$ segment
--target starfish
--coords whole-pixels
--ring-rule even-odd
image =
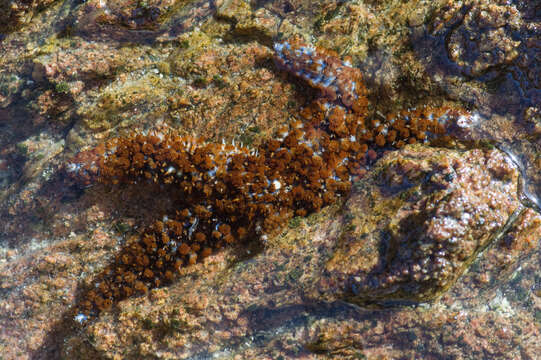
[[[228,244],[264,239],[280,230],[293,216],[304,216],[313,213],[347,195],[354,179],[363,175],[377,154],[374,149],[388,147],[400,148],[407,143],[426,142],[432,137],[444,134],[446,125],[464,114],[459,110],[425,107],[388,115],[384,121],[368,119],[366,90],[361,73],[348,59],[341,60],[336,53],[304,43],[299,37],[274,44],[276,66],[302,78],[311,86],[320,90],[321,96],[301,111],[301,119],[279,130],[275,137],[254,148],[222,143],[209,143],[197,138],[181,136],[174,131],[138,132],[126,137],[117,137],[92,149],[78,153],[66,167],[68,172],[83,184],[94,183],[126,184],[147,181],[173,187],[180,192],[179,207],[174,213],[157,220],[134,241],[128,243],[96,278],[95,287],[86,292],[78,307],[77,321],[85,320],[87,314],[95,314],[110,308],[114,303],[136,294],[144,294],[150,289],[173,281],[180,268],[198,262]]]

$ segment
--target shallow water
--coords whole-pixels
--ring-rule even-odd
[[[494,265],[502,251],[492,244],[474,261],[471,268],[446,294],[432,303],[353,304],[346,299],[314,291],[334,285],[323,284],[326,260],[349,221],[335,205],[307,218],[295,218],[275,237],[247,248],[225,249],[206,262],[188,269],[174,285],[153,290],[149,296],[131,298],[80,328],[74,327],[70,311],[82,290],[114,257],[126,240],[176,205],[173,195],[164,194],[164,187],[80,187],[66,178],[62,168],[80,150],[136,128],[148,130],[160,126],[178,129],[184,134],[257,146],[297,115],[319,92],[273,66],[271,44],[298,32],[308,41],[337,52],[340,57],[351,56],[351,63],[363,72],[374,117],[421,104],[438,106],[454,104],[479,115],[479,121],[454,134],[466,148],[494,146],[506,152],[521,172],[521,204],[540,212],[541,182],[541,131],[539,43],[541,20],[536,3],[519,1],[442,6],[429,1],[398,2],[228,1],[149,2],[145,5],[128,2],[80,1],[44,2],[44,9],[21,8],[22,13],[9,18],[10,26],[0,23],[0,173],[0,314],[2,326],[0,350],[8,358],[53,358],[60,355],[83,359],[95,356],[221,358],[240,356],[246,358],[338,357],[533,358],[541,351],[539,339],[541,312],[540,233],[532,234],[531,247],[521,256],[508,249],[512,260],[500,269]],[[483,45],[490,44],[496,51],[487,52]],[[16,23],[19,15],[29,23]]]

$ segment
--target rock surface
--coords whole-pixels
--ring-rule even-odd
[[[503,280],[502,269],[512,267],[540,244],[531,242],[541,230],[541,216],[520,206],[516,195],[517,171],[498,150],[457,151],[413,146],[384,157],[341,208],[335,207],[313,216],[290,223],[290,230],[270,241],[265,251],[250,259],[225,265],[221,256],[230,257],[229,251],[187,270],[182,280],[166,289],[155,290],[150,297],[124,301],[116,314],[106,314],[84,330],[85,338],[93,339],[90,345],[82,343],[80,335],[68,337],[64,357],[75,357],[88,351],[113,356],[129,349],[131,357],[143,357],[159,353],[166,357],[194,358],[208,356],[250,358],[301,356],[317,358],[318,354],[349,356],[360,355],[413,356],[421,346],[435,350],[438,336],[443,336],[450,352],[462,354],[466,345],[474,356],[486,351],[499,356],[512,356],[518,348],[507,344],[509,338],[493,339],[485,345],[487,323],[497,320],[500,334],[508,331],[510,314],[521,319],[527,331],[521,351],[532,354],[540,348],[536,342],[539,332],[534,322],[526,320],[524,310],[511,310],[508,300],[498,291],[495,296],[485,290],[469,300],[458,300],[471,295],[471,290],[459,281],[453,288],[453,294],[428,307],[399,306],[392,309],[377,310],[377,305],[387,305],[386,300],[424,300],[440,295],[459,278],[461,273],[493,235],[501,231],[500,240],[488,247],[487,255],[467,277],[465,282],[487,285],[487,278]],[[415,218],[430,228],[418,247],[412,236],[419,236],[417,229],[399,226],[419,204],[433,206],[440,216],[435,218],[421,212]],[[460,199],[473,203],[482,198],[499,199],[464,212],[463,224],[453,223],[465,204]],[[476,338],[454,338],[453,333],[470,331],[463,325],[470,320],[481,335]],[[395,252],[381,251],[393,238],[383,232],[395,232],[395,239],[402,247]],[[519,220],[507,231],[503,226],[516,209]],[[376,310],[361,310],[343,301],[373,306]],[[455,242],[436,237],[445,231],[455,236]],[[361,290],[354,277],[364,278],[367,289]],[[483,299],[490,299],[490,311],[482,311]],[[396,346],[394,351],[385,350],[388,340]],[[480,187],[491,182],[490,191],[484,193]],[[406,277],[403,269],[419,267]],[[438,224],[438,219],[449,218],[445,225]],[[418,262],[421,253],[428,262]],[[447,266],[436,267],[445,260]],[[430,198],[441,199],[431,203]]]
[[[381,159],[368,176],[359,183],[344,206],[345,218],[350,219],[343,227],[349,230],[341,234],[338,246],[326,267],[328,279],[343,279],[350,286],[356,301],[371,300],[381,300],[426,301],[440,295],[454,283],[481,250],[485,248],[503,229],[510,217],[519,207],[517,192],[518,172],[500,151],[475,150],[460,152],[441,149],[424,149],[420,147],[405,149],[397,153],[391,153]]]
[[[2,14],[0,21],[0,31],[12,31],[23,26],[31,21],[33,16],[39,11],[44,9],[51,4],[55,2],[55,0],[24,0],[14,1],[2,0],[0,3],[0,11]]]

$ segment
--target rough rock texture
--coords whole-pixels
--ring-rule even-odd
[[[533,354],[540,349],[536,341],[539,331],[525,309],[512,310],[509,301],[500,291],[480,291],[475,295],[459,281],[452,289],[452,293],[440,302],[425,308],[398,307],[392,310],[362,310],[346,304],[343,300],[375,305],[382,299],[416,299],[435,296],[452,284],[491,234],[497,233],[515,208],[520,219],[494,244],[487,249],[488,257],[478,261],[465,282],[481,284],[488,277],[505,281],[501,270],[512,266],[539,245],[538,235],[541,230],[541,216],[529,210],[520,211],[516,195],[517,172],[497,150],[475,150],[462,152],[443,149],[429,150],[419,147],[410,147],[383,158],[363,185],[341,209],[334,208],[306,219],[291,222],[289,231],[270,241],[264,252],[228,267],[220,264],[221,256],[230,256],[229,251],[187,270],[182,280],[166,289],[154,290],[150,297],[130,299],[122,303],[117,314],[105,314],[86,328],[84,338],[93,339],[90,344],[84,344],[79,335],[68,337],[64,357],[83,357],[84,351],[112,356],[126,351],[134,358],[158,354],[169,357],[237,356],[241,358],[270,358],[296,356],[315,358],[322,354],[329,356],[412,356],[425,347],[440,356],[445,355],[437,350],[442,338],[448,353],[477,356],[486,352],[495,356],[512,357],[518,353]],[[378,273],[389,279],[391,272],[417,260],[420,252],[430,259],[436,247],[451,244],[425,237],[420,249],[403,253],[388,261],[389,252],[379,251],[390,237],[370,235],[395,227],[411,208],[429,198],[443,197],[434,207],[449,214],[449,225],[433,225],[434,229],[455,231],[456,243],[448,248],[446,273],[433,266],[438,262],[426,262],[409,278],[394,276],[394,282],[370,282]],[[493,202],[493,214],[486,208],[470,209],[472,223],[486,215],[486,222],[478,221],[472,228],[458,235],[465,227],[452,222],[463,204],[452,199],[479,198],[504,198],[501,206]],[[490,344],[485,341],[490,336],[486,329],[487,323],[496,322],[499,336],[509,331],[511,312],[523,325],[522,344],[509,345],[509,336],[491,337]],[[352,291],[351,274],[364,277],[371,288],[364,294]],[[491,192],[482,193],[478,187],[487,181],[491,183]],[[417,221],[438,222],[425,214],[420,214]],[[484,232],[477,243],[467,232]],[[396,181],[392,192],[385,192],[387,181]],[[408,169],[405,173],[397,169],[389,170],[386,177],[380,175],[393,166]],[[472,339],[466,334],[473,329],[480,334]],[[411,249],[416,247],[413,241],[402,235]],[[390,270],[377,266],[387,260]],[[469,322],[474,324],[470,330],[465,324]],[[482,310],[488,302],[490,311]],[[534,257],[533,269],[539,261]],[[532,277],[524,286],[531,286]],[[465,335],[454,337],[455,332]],[[455,178],[446,177],[450,172]]]
[[[447,48],[451,61],[455,62],[467,76],[479,76],[496,67],[502,67],[511,63],[518,57],[521,40],[513,40],[513,32],[520,30],[520,14],[514,5],[482,4],[467,11],[460,25],[455,27],[451,31]]]
[[[541,178],[537,169],[541,147],[541,141],[530,137],[536,125],[534,113],[539,112],[538,105],[541,101],[541,64],[538,60],[541,55],[541,19],[538,3],[529,1],[480,1],[442,2],[442,7],[434,11],[432,16],[425,26],[419,26],[412,29],[411,42],[416,50],[417,57],[430,76],[430,83],[441,85],[451,97],[470,104],[480,111],[483,120],[469,127],[462,136],[466,139],[493,139],[502,144],[506,151],[513,154],[524,166],[528,180],[525,186],[531,194],[541,194]]]
[[[22,80],[18,76],[14,74],[8,75],[0,75],[0,108],[5,108],[12,102],[14,98],[14,94],[18,92],[22,86]]]
[[[541,217],[535,210],[541,182],[539,31],[540,27],[538,1],[398,1],[281,1],[220,0],[216,1],[0,1],[0,184],[0,354],[5,359],[52,358],[262,358],[512,358],[535,359],[540,355],[541,299]],[[520,171],[519,196],[531,209],[518,204],[513,223],[500,237],[488,242],[489,233],[466,241],[461,258],[452,250],[442,255],[457,272],[430,272],[431,280],[416,280],[404,273],[406,266],[422,263],[419,254],[431,254],[439,246],[448,250],[449,241],[444,233],[441,244],[432,242],[441,224],[422,216],[431,210],[445,213],[451,204],[437,194],[466,194],[477,205],[461,234],[476,234],[483,228],[498,230],[516,204],[516,197],[500,200],[511,209],[496,208],[494,224],[472,222],[492,204],[452,179],[416,180],[414,174],[392,174],[378,183],[370,172],[348,204],[360,199],[364,188],[383,189],[385,184],[393,185],[377,198],[389,204],[369,203],[372,212],[338,204],[306,219],[294,218],[285,232],[251,248],[230,248],[188,269],[173,286],[153,290],[148,296],[132,298],[84,326],[74,322],[70,312],[80,288],[92,283],[93,277],[103,269],[125,241],[170,205],[170,198],[158,188],[75,187],[60,176],[59,170],[75,151],[131,129],[168,126],[218,142],[222,138],[256,144],[295,117],[314,93],[305,85],[275,68],[270,55],[273,41],[299,33],[308,41],[352,57],[352,64],[363,70],[371,98],[370,116],[421,103],[438,106],[450,103],[478,112],[477,122],[463,126],[457,134],[473,152],[408,148],[409,157],[433,157],[427,168],[439,162],[436,152],[455,153],[451,157],[480,176],[471,182],[492,181],[494,194],[507,194],[516,184],[504,179],[508,162],[502,160],[502,170],[481,160],[502,158],[500,153],[478,149],[478,142],[489,141],[513,155]],[[371,241],[359,242],[366,257],[344,257],[346,241],[359,240],[363,228],[376,232]],[[386,293],[392,300],[437,297],[432,303],[375,308]],[[428,230],[425,234],[409,233],[408,219]],[[378,240],[401,252],[387,254],[376,246]],[[458,215],[447,213],[455,231],[460,231]],[[373,216],[375,222],[352,228],[364,216]],[[433,195],[435,202],[421,203],[420,194]],[[336,260],[357,261],[348,270]],[[428,244],[427,249],[415,247],[418,236]],[[331,266],[344,278],[329,276]],[[409,177],[418,182],[406,189]],[[473,164],[461,160],[470,153]]]
[[[0,3],[0,11],[3,15],[0,19],[0,31],[12,31],[30,22],[35,13],[45,8],[56,1],[54,0],[24,0],[14,1],[2,0]]]
[[[246,249],[228,249],[184,270],[179,281],[168,287],[153,290],[148,296],[131,298],[82,327],[75,322],[69,309],[56,321],[45,339],[34,344],[30,336],[22,343],[40,358],[49,358],[60,351],[64,357],[85,359],[89,356],[139,358],[151,356],[179,358],[235,356],[242,358],[269,358],[299,356],[310,358],[344,356],[412,356],[427,351],[443,356],[440,345],[445,344],[445,351],[456,355],[513,357],[523,353],[532,356],[539,350],[539,331],[534,315],[541,310],[541,302],[532,290],[539,286],[535,273],[540,265],[538,254],[541,215],[519,206],[516,192],[517,172],[498,150],[460,151],[409,146],[399,152],[386,155],[358,186],[352,196],[342,207],[336,206],[306,219],[297,218],[290,222],[288,230],[268,242],[264,252],[253,247],[257,254],[246,259]],[[114,231],[104,232],[99,224],[110,211],[101,204],[89,208],[68,221],[97,228],[88,235],[74,235],[29,255],[5,254],[11,261],[4,266],[2,283],[9,295],[1,306],[13,317],[7,323],[12,335],[29,328],[39,340],[43,314],[60,313],[76,301],[77,273],[92,272],[117,246],[116,232],[127,231],[127,224],[117,224]],[[432,298],[452,284],[491,234],[497,234],[515,208],[517,218],[474,264],[470,271],[434,304],[419,307],[397,306],[387,310],[370,309],[386,300]],[[420,232],[401,226],[416,207],[423,209],[431,204],[440,214],[439,219],[448,218],[447,227],[418,210],[416,220],[433,230],[418,248],[411,236]],[[443,259],[449,262],[445,272],[435,267],[434,250],[445,245],[448,252]],[[422,253],[432,260],[423,264],[409,277],[403,275],[404,264],[414,264]],[[353,290],[352,275],[364,278],[369,287],[364,294]],[[399,242],[408,252],[392,254],[384,250],[389,241]],[[456,235],[457,242],[435,241],[445,228]],[[466,199],[481,206],[466,212],[457,211],[465,204],[456,199]],[[7,347],[20,348],[20,337],[12,336],[3,340]],[[459,214],[472,214],[462,225],[453,221]],[[363,310],[347,304],[344,300],[371,306]],[[124,190],[124,195],[114,195],[110,202],[118,202],[117,197],[138,197]],[[519,261],[523,269],[518,278],[514,273]],[[489,183],[489,191],[481,192],[478,186]],[[477,232],[484,234],[475,239],[468,235]],[[377,284],[370,279],[392,279]],[[497,337],[486,328],[497,329]]]
[[[503,228],[514,211],[518,209],[517,188],[518,172],[500,151],[474,150],[463,152],[417,148],[409,148],[397,153],[390,153],[379,161],[368,177],[357,184],[344,207],[346,223],[337,248],[327,267],[329,279],[343,279],[351,288],[355,301],[374,300],[388,301],[393,300],[426,301],[439,295],[453,284],[477,255]]]

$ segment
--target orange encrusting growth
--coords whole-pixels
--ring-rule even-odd
[[[181,137],[175,131],[139,133],[126,137],[115,138],[91,150],[79,153],[66,168],[84,184],[96,181],[117,184],[146,181],[174,187],[180,192],[180,207],[170,216],[156,221],[134,241],[130,241],[114,260],[96,279],[96,284],[79,306],[79,311],[86,314],[107,309],[115,302],[135,294],[141,294],[172,280],[181,267],[195,263],[224,246],[276,233],[292,216],[305,216],[333,203],[350,190],[352,178],[362,175],[377,155],[371,148],[388,146],[401,147],[407,143],[427,141],[429,134],[444,134],[444,124],[460,114],[457,110],[423,108],[405,111],[389,116],[384,120],[368,120],[366,114],[367,105],[366,92],[360,71],[327,51],[304,44],[297,39],[275,45],[277,63],[321,90],[323,96],[301,111],[302,120],[278,131],[277,138],[268,140],[255,149],[227,144],[214,144],[190,137]]]

